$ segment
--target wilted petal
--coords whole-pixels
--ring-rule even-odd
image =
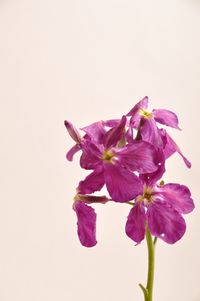
[[[154,119],[158,122],[165,125],[178,129],[180,129],[178,125],[178,118],[176,114],[168,110],[162,109],[154,109],[153,111]]]
[[[160,148],[163,146],[163,142],[156,124],[155,120],[152,118],[144,118],[143,121],[143,125],[141,126],[140,133],[141,131],[142,140],[143,140],[152,144],[156,147]]]
[[[84,202],[80,201],[76,201],[73,206],[73,208],[76,213],[78,221],[77,222],[78,230],[77,230],[80,241],[83,246],[87,247],[91,247],[95,246],[97,242],[96,239],[96,214],[93,208],[88,206]]]
[[[116,145],[122,138],[124,134],[126,123],[126,116],[123,116],[120,122],[117,126],[110,129],[106,134],[104,138],[104,144],[107,149],[111,147]]]
[[[108,191],[112,199],[117,202],[125,202],[133,199],[140,194],[142,194],[143,189],[143,185],[140,179],[134,174],[121,166],[118,166],[110,163],[106,163],[104,164],[105,168],[105,180],[107,188]]]
[[[74,154],[78,152],[81,148],[80,149],[80,145],[77,144],[75,145],[67,152],[66,156],[67,160],[72,161],[73,159]]]
[[[157,156],[158,155],[156,150],[153,145],[147,142],[143,141],[136,141],[133,143],[128,145],[122,149],[117,152],[116,150],[116,154],[120,164],[128,168],[133,171],[137,171],[140,173],[144,173],[153,172],[157,170],[158,169],[158,165],[156,164]]]
[[[83,152],[80,159],[80,164],[82,168],[90,170],[90,169],[94,169],[98,166],[101,165],[101,161],[100,159],[102,155],[102,154],[99,148],[93,143],[87,139],[82,142],[82,148]]]
[[[155,200],[149,205],[147,213],[148,224],[151,234],[161,239],[170,244],[172,244],[181,239],[184,234],[186,230],[186,225],[184,220],[180,213],[174,209],[164,202],[162,202]]]
[[[146,96],[136,104],[126,115],[129,116],[133,116],[138,113],[140,109],[145,109],[143,110],[147,109],[148,105],[148,97]]]
[[[104,122],[100,121],[80,129],[82,130],[95,142],[101,144],[103,143],[103,139],[106,132],[105,127],[104,129],[103,123]]]
[[[145,209],[141,202],[137,202],[133,208],[131,210],[128,216],[128,217],[125,230],[127,235],[128,236],[137,243],[139,243],[144,239],[145,235],[145,226],[146,220]]]
[[[161,136],[162,134],[163,141],[165,141],[165,146],[163,150],[165,155],[166,160],[169,157],[176,152],[178,152],[181,157],[183,158],[184,162],[189,169],[191,167],[191,163],[189,161],[182,153],[180,149],[173,139],[170,136],[164,129],[160,130]]]
[[[184,214],[189,213],[194,209],[194,204],[192,199],[190,190],[186,186],[174,183],[169,183],[158,188],[158,193],[160,196],[161,194],[164,201],[169,204],[175,209],[179,212]]]
[[[68,132],[72,138],[76,143],[80,143],[81,141],[81,137],[78,131],[73,125],[72,123],[66,120],[64,122],[66,129],[67,127]]]
[[[104,174],[104,170],[101,168],[95,170],[85,178],[85,180],[79,182],[79,185],[77,189],[79,194],[90,194],[96,191],[102,190],[101,189],[105,183]]]

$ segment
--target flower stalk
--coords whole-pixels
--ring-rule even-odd
[[[148,270],[147,283],[146,288],[141,284],[139,284],[140,288],[141,288],[144,295],[144,301],[152,301],[153,299],[153,290],[154,278],[155,260],[155,250],[157,239],[158,238],[155,238],[153,239],[148,227],[147,225],[146,230],[146,238],[148,253]]]

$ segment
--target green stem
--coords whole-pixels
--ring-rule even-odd
[[[146,229],[146,238],[148,250],[148,273],[146,289],[142,284],[139,284],[143,292],[144,296],[144,301],[152,301],[153,299],[153,290],[154,276],[154,272],[155,254],[155,248],[157,239],[155,237],[153,241],[153,239],[149,230],[147,226]]]

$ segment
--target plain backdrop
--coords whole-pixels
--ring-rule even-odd
[[[190,187],[196,204],[195,212],[186,216],[187,231],[182,240],[172,246],[159,241],[157,247],[154,301],[200,301],[199,271],[200,267],[199,169],[200,137],[199,133],[200,101],[200,1],[196,0],[141,1],[129,0],[0,0],[0,7],[0,156],[1,160],[0,171],[0,301],[142,301],[143,297],[137,283],[146,283],[147,256],[145,242],[137,246],[125,235],[124,228],[127,216],[130,209],[126,204],[95,205],[95,209],[98,215],[97,230],[98,243],[96,247],[88,249],[81,246],[76,235],[76,218],[72,208],[76,185],[89,173],[80,169],[77,155],[73,163],[66,162],[65,153],[73,144],[63,125],[64,119],[71,120],[78,128],[101,119],[119,118],[130,110],[133,105],[145,95],[149,95],[151,108],[167,108],[178,114],[183,131],[169,130],[185,154],[192,162],[192,169],[188,170],[179,156],[175,155],[168,160],[165,181],[184,183]]]

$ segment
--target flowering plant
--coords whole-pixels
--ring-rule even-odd
[[[153,295],[154,262],[156,242],[158,238],[169,244],[173,244],[182,238],[186,230],[186,226],[183,214],[189,213],[195,208],[190,191],[187,186],[176,183],[165,183],[161,179],[165,171],[165,161],[177,151],[189,169],[192,165],[183,154],[178,146],[165,129],[159,127],[157,123],[179,129],[177,115],[169,110],[161,109],[148,110],[148,97],[143,97],[123,118],[96,122],[81,129],[85,133],[82,137],[78,131],[69,121],[65,121],[65,125],[75,144],[67,153],[66,158],[71,162],[76,152],[81,151],[80,164],[81,168],[92,171],[85,179],[79,182],[76,195],[74,199],[73,208],[77,216],[78,235],[82,245],[86,247],[92,247],[96,245],[96,213],[90,205],[94,203],[106,204],[108,202],[117,202],[126,203],[132,206],[126,222],[125,231],[128,237],[138,244],[146,238],[148,249],[148,274],[146,286],[139,284],[143,292],[145,301],[152,301]],[[106,196],[93,195],[93,193],[101,190],[105,184],[109,195]]]

